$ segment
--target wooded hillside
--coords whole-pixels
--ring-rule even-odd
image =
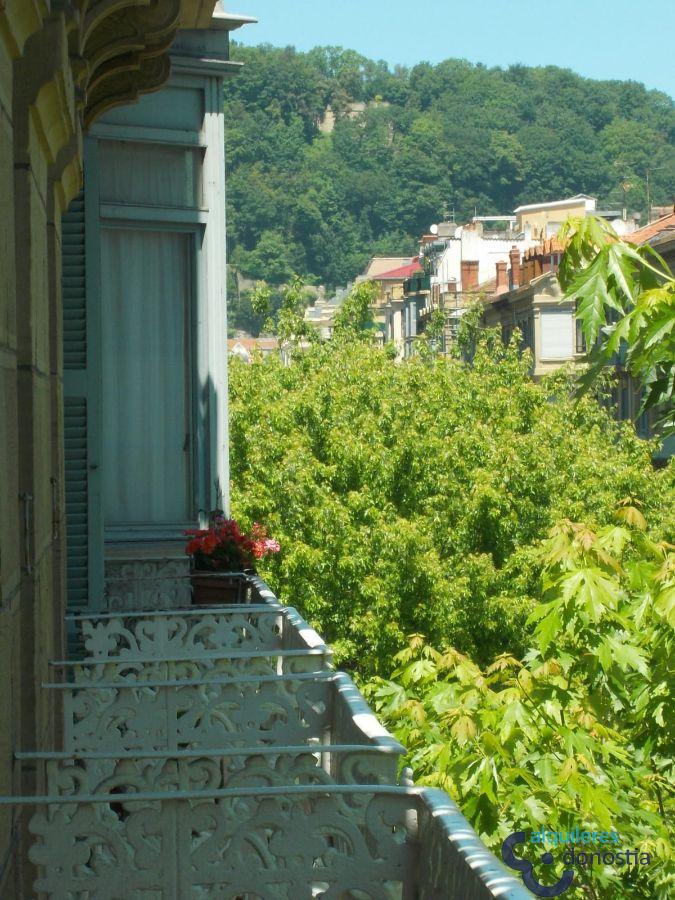
[[[675,181],[675,108],[671,97],[633,82],[590,80],[558,67],[491,69],[456,59],[394,70],[343,48],[317,48],[308,53],[265,46],[249,48],[233,44],[232,57],[245,63],[243,71],[226,85],[226,142],[228,173],[230,262],[245,275],[281,284],[293,271],[316,283],[341,284],[354,277],[372,254],[414,253],[418,233],[454,210],[459,221],[473,214],[509,213],[516,205],[584,192],[598,197],[602,206],[622,207],[624,191],[629,208],[645,211],[648,167],[652,204],[673,202],[669,190]],[[317,127],[329,103],[337,116],[335,130],[323,135]],[[349,118],[350,103],[371,103],[365,112]]]

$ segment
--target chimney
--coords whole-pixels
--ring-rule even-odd
[[[474,290],[478,285],[479,261],[461,260],[461,274],[462,292]]]
[[[496,284],[495,293],[502,293],[508,291],[509,287],[507,269],[507,264],[504,260],[496,263]]]
[[[510,286],[512,289],[518,287],[521,282],[521,270],[520,253],[516,245],[513,245],[509,253],[509,258],[511,270]]]

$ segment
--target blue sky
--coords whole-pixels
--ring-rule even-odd
[[[234,38],[246,44],[269,43],[306,50],[318,45],[337,45],[356,50],[367,57],[410,66],[424,60],[436,63],[452,56],[501,67],[512,63],[561,65],[592,78],[636,80],[675,96],[675,66],[673,50],[675,35],[675,0],[473,0],[425,0],[419,3],[402,0],[225,0],[226,10],[257,17],[260,22],[235,32]]]

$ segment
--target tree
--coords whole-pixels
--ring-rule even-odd
[[[283,284],[292,277],[294,271],[293,248],[279,231],[267,230],[262,233],[255,249],[249,252],[241,250],[233,252],[233,264],[251,277],[268,281],[276,285]]]
[[[432,311],[429,317],[429,320],[423,332],[418,338],[415,345],[418,353],[424,358],[433,358],[443,349],[442,344],[443,344],[445,329],[445,313],[443,309],[437,308]]]
[[[367,674],[389,674],[392,660],[411,632],[424,633],[434,646],[449,645],[485,664],[500,652],[522,653],[528,643],[525,622],[538,594],[539,563],[534,548],[560,516],[609,524],[618,500],[633,494],[663,536],[672,540],[673,467],[654,473],[651,464],[652,445],[638,439],[630,423],[618,424],[589,396],[574,404],[568,378],[544,386],[531,383],[528,355],[488,337],[477,345],[471,366],[440,357],[432,367],[420,358],[399,365],[368,341],[332,341],[295,356],[289,368],[273,357],[246,367],[233,361],[230,371],[232,506],[244,522],[264,521],[282,542],[283,553],[262,568],[287,602],[296,603],[335,647],[340,664]]]
[[[273,315],[275,292],[264,282],[258,285],[251,298],[251,305],[257,316],[267,316],[264,326],[265,331],[277,335],[283,349],[295,349],[301,341],[313,342],[317,340],[316,330],[304,319],[304,311],[308,304],[308,300],[303,288],[303,281],[297,276],[293,276],[290,283],[281,289],[280,300]]]
[[[425,783],[443,787],[451,793],[478,830],[495,850],[514,830],[618,831],[621,848],[651,854],[649,866],[604,865],[577,869],[574,897],[612,900],[620,896],[657,900],[672,896],[675,871],[671,858],[668,823],[674,805],[672,692],[675,615],[675,548],[650,536],[641,510],[627,497],[619,505],[614,523],[598,528],[565,520],[556,525],[537,553],[543,565],[543,594],[527,621],[534,627],[532,649],[521,659],[503,652],[485,669],[451,647],[428,647],[420,635],[411,636],[408,647],[398,653],[391,680],[373,680],[367,688],[380,714],[408,748],[416,777]],[[582,850],[607,850],[597,845]]]
[[[378,294],[378,287],[373,282],[362,282],[354,287],[335,314],[333,320],[333,339],[339,341],[351,341],[357,339],[372,339],[374,325],[372,312],[371,308]]]
[[[635,247],[619,239],[611,227],[598,217],[587,218],[566,222],[561,231],[561,239],[567,245],[559,270],[559,278],[567,300],[576,302],[588,351],[589,371],[581,378],[581,389],[585,390],[596,381],[601,369],[621,358],[628,372],[644,386],[643,409],[655,409],[663,435],[675,434],[675,280],[667,265],[649,245]]]
[[[283,271],[299,272],[306,281],[337,285],[352,281],[375,252],[389,253],[385,239],[395,233],[403,238],[395,244],[414,247],[419,234],[453,207],[460,222],[474,214],[474,205],[484,214],[509,214],[517,205],[585,192],[598,197],[601,205],[615,205],[622,197],[625,182],[629,205],[644,209],[648,167],[652,203],[668,203],[675,169],[675,150],[672,143],[675,109],[671,97],[634,83],[592,81],[556,67],[511,67],[505,70],[454,60],[394,70],[340,47],[318,48],[306,54],[270,47],[249,48],[233,44],[232,55],[246,63],[240,75],[225,84],[226,158],[229,169],[228,213],[230,246],[244,276],[286,280]],[[258,248],[266,231],[284,238],[269,259],[281,262],[279,273]],[[317,127],[329,102],[339,116],[333,133],[321,134]],[[354,101],[371,104],[364,112],[353,117]]]

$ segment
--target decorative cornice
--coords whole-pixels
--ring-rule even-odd
[[[85,113],[84,124],[86,130],[104,112],[116,106],[130,103],[137,99],[140,93],[147,93],[158,90],[165,84],[170,75],[171,65],[168,55],[164,54],[156,57],[144,58],[140,55],[133,61],[129,60],[126,65],[120,65],[104,75],[96,88],[91,92]]]
[[[182,23],[208,28],[216,0],[38,0],[0,0],[0,39],[14,63],[13,98],[15,125],[15,159],[21,163],[29,154],[29,120],[43,147],[50,179],[56,185],[59,204],[62,208],[80,187],[82,135],[101,114],[113,107],[134,102],[141,94],[160,89],[169,78],[171,65],[169,50]]]
[[[48,0],[0,0],[0,39],[3,39],[12,57],[18,57],[23,51],[24,46],[29,37],[39,29],[50,13]]]
[[[180,27],[205,28],[210,26],[216,0],[50,0],[0,0],[0,38],[8,48],[11,57],[20,59],[29,38],[46,29],[50,21],[59,23],[67,35],[69,64],[73,79],[75,104],[81,125],[86,129],[110,107],[135,101],[141,94],[159,89],[169,76],[170,66],[168,51]],[[43,69],[46,62],[32,55],[30,64]],[[46,45],[43,52],[50,54]]]
[[[22,55],[15,62],[14,102],[15,122],[15,153],[17,161],[21,162],[29,147],[28,118],[32,118],[44,149],[45,158],[50,165],[54,161],[61,147],[77,131],[78,123],[73,100],[74,90],[68,55],[67,37],[62,22],[57,19],[50,19],[27,39]]]
[[[73,15],[74,25],[70,32],[70,52],[76,82],[80,90],[81,114],[85,130],[105,111],[117,105],[133,102],[140,94],[158,89],[169,76],[170,66],[167,53],[179,27],[183,0],[80,0]],[[156,61],[163,56],[164,62]]]

